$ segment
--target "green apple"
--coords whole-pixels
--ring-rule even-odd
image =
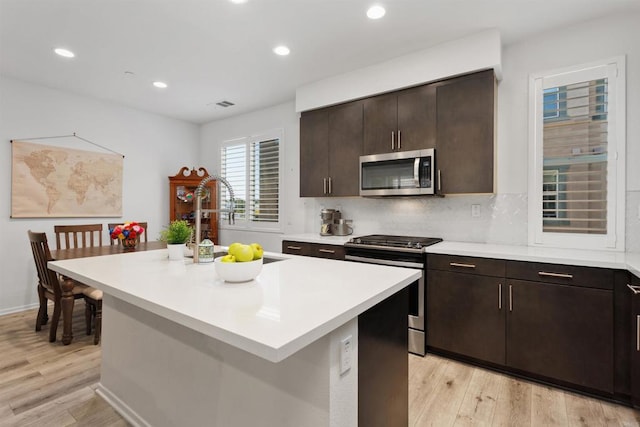
[[[233,255],[229,254],[227,255],[226,255],[221,258],[221,262],[230,263],[235,263],[236,261],[236,257]]]
[[[251,243],[250,246],[252,248],[253,254],[253,260],[257,260],[262,258],[263,257],[263,253],[264,251],[262,247],[259,243]]]
[[[236,248],[236,249],[234,254],[237,262],[243,262],[252,261],[253,259],[253,250],[250,245],[245,245],[243,244]]]
[[[243,244],[238,242],[233,242],[228,248],[228,253],[235,256],[237,251]]]

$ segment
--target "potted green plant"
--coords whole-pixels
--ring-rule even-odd
[[[167,247],[169,251],[169,260],[178,260],[183,259],[184,255],[185,244],[190,240],[192,233],[192,228],[186,220],[174,220],[162,230],[160,234],[160,240],[167,242]]]

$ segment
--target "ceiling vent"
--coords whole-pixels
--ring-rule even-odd
[[[225,100],[223,101],[218,102],[215,104],[221,107],[229,107],[235,105],[234,103]]]

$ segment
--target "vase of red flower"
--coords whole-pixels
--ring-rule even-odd
[[[111,239],[118,239],[118,240],[125,250],[135,250],[136,247],[139,241],[139,236],[144,233],[145,229],[135,222],[129,222],[122,225],[118,225],[113,228],[109,230]]]

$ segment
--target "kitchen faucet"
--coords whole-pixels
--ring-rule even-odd
[[[229,224],[235,224],[235,216],[234,203],[235,201],[234,192],[229,182],[224,178],[216,174],[212,174],[203,179],[199,184],[195,191],[196,201],[195,221],[196,225],[195,236],[195,247],[193,251],[193,257],[194,263],[199,263],[199,246],[201,242],[201,219],[202,213],[208,213],[229,212]],[[221,183],[225,185],[228,190],[230,197],[229,209],[202,209],[202,199],[204,196],[204,186],[212,180],[217,180],[219,185]]]

